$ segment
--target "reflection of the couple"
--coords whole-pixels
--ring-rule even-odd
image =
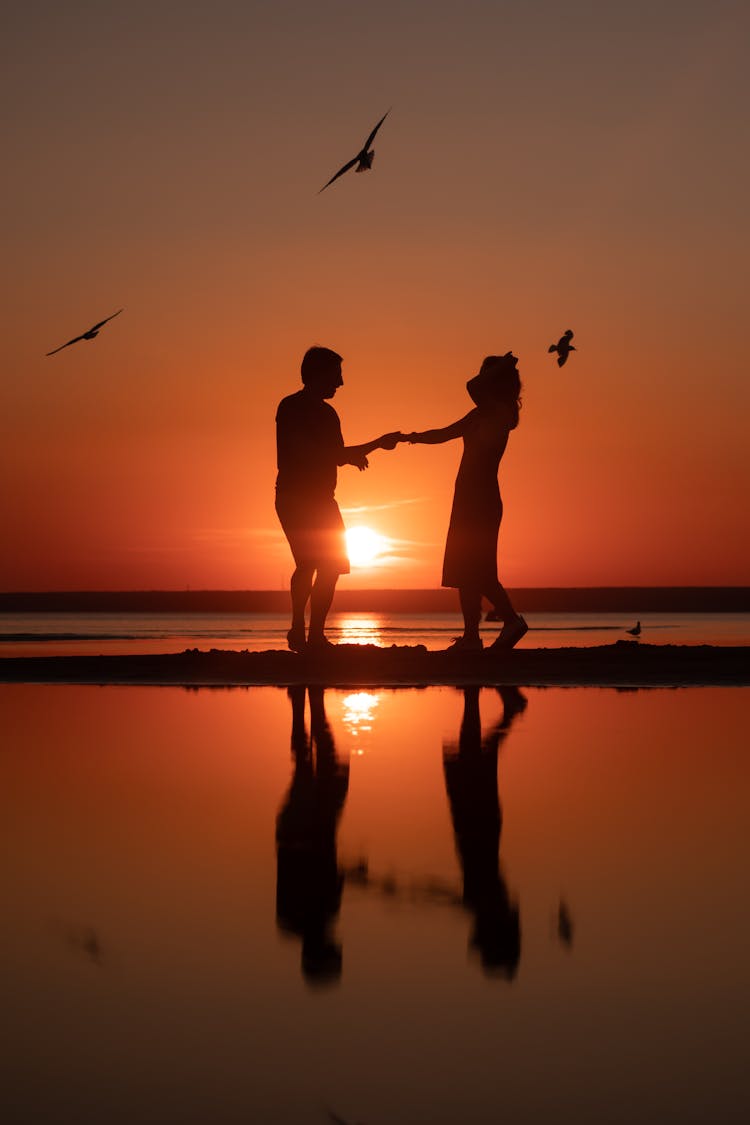
[[[332,983],[341,977],[342,953],[332,931],[340,907],[344,876],[337,859],[336,832],[348,790],[349,764],[339,760],[324,708],[324,688],[298,686],[287,689],[293,710],[291,744],[294,768],[291,784],[277,821],[277,921],[281,929],[302,939],[302,972],[308,983]],[[458,740],[444,743],[444,775],[463,879],[462,905],[474,918],[470,945],[478,951],[485,972],[511,979],[516,973],[520,956],[519,908],[511,898],[499,866],[499,847],[502,819],[498,791],[498,754],[515,718],[526,708],[526,699],[517,688],[497,688],[504,708],[501,717],[483,736],[478,687],[465,687],[463,715]],[[367,875],[366,865],[351,873],[360,887],[379,885]],[[305,723],[306,696],[310,707],[310,734]],[[388,894],[399,893],[389,881]]]

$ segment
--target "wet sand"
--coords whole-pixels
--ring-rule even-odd
[[[0,659],[0,682],[20,682],[218,686],[315,684],[331,687],[422,687],[442,685],[595,686],[631,687],[701,685],[750,685],[750,647],[653,645],[621,640],[612,645],[550,649],[519,649],[499,655],[486,651],[474,654],[431,651],[422,646],[381,648],[373,645],[339,645],[324,654],[297,654],[286,651],[244,652],[193,649],[171,654],[23,657]]]

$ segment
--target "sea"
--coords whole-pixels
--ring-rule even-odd
[[[0,824],[4,922],[0,935],[0,988],[5,1026],[0,1118],[11,1125],[121,1125],[156,1121],[186,1125],[470,1125],[575,1123],[631,1125],[733,1125],[750,1120],[747,1050],[750,972],[748,687],[601,688],[434,687],[345,690],[339,687],[213,687],[1,683]],[[39,612],[0,612],[0,656],[285,649],[288,618],[280,612]],[[750,613],[530,612],[522,647],[750,644]],[[332,612],[328,633],[335,643],[444,648],[461,629],[459,613],[357,612]],[[500,625],[484,622],[488,642]]]
[[[289,618],[281,613],[211,612],[166,613],[122,612],[4,612],[0,614],[0,656],[165,653],[181,652],[188,648],[230,650],[252,652],[285,649]],[[530,629],[518,647],[551,648],[605,645],[621,640],[652,644],[741,646],[750,645],[750,613],[703,613],[645,612],[639,616],[598,612],[525,613]],[[424,646],[429,650],[442,650],[462,631],[459,613],[398,613],[346,611],[330,613],[327,632],[333,643],[389,646]],[[481,628],[486,644],[496,636],[501,625],[484,621]],[[630,632],[640,622],[637,640]]]

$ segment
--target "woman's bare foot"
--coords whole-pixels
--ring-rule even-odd
[[[506,622],[499,635],[488,649],[492,652],[507,651],[513,648],[528,630],[528,626],[525,620],[521,615],[517,615],[516,617]]]
[[[477,652],[483,650],[483,644],[480,636],[472,637],[464,635],[456,637],[448,647],[446,651],[451,652]]]

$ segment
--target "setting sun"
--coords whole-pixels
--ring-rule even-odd
[[[364,567],[376,564],[386,550],[387,542],[384,536],[367,527],[359,526],[350,528],[346,532],[347,550],[352,567]]]

